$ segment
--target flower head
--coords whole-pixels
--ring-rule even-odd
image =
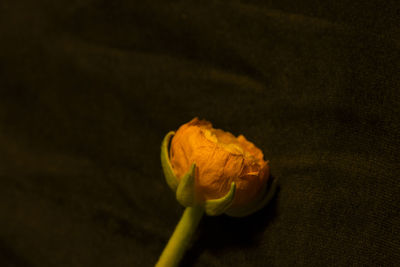
[[[193,171],[194,179],[194,191],[197,203],[206,203],[217,199],[221,199],[229,193],[232,193],[232,198],[224,210],[228,214],[241,216],[260,204],[265,199],[267,183],[269,178],[269,162],[264,160],[262,151],[249,141],[242,135],[236,137],[232,134],[219,129],[214,129],[211,123],[205,120],[200,120],[196,117],[179,128],[172,140],[169,152],[170,170],[176,178],[177,185],[182,182],[183,177],[189,173],[194,163],[196,165]],[[234,189],[231,185],[235,185]]]
[[[196,182],[196,189],[198,196],[205,200],[221,198],[228,193],[232,182],[236,182],[236,194],[234,199],[233,206],[244,204],[252,200],[262,188],[269,176],[269,169],[268,162],[263,161],[263,153],[241,134],[237,138],[228,132],[213,128],[211,123],[207,121],[196,118],[180,127],[173,138],[171,143],[170,154],[170,159],[172,167],[178,179],[184,175],[189,169],[192,163],[195,162],[197,167],[195,172]]]

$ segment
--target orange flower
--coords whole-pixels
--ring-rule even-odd
[[[188,172],[193,162],[196,164],[195,175],[195,185],[196,197],[201,201],[211,200],[224,197],[230,190],[233,181],[236,185],[236,191],[231,208],[239,207],[257,201],[265,188],[269,177],[269,168],[268,161],[264,161],[262,151],[249,141],[242,134],[237,137],[228,132],[213,128],[211,123],[205,120],[199,120],[197,117],[179,128],[172,140],[170,148],[170,160],[173,172],[179,181],[187,171]]]
[[[161,163],[165,178],[168,185],[176,195],[178,202],[186,208],[184,213],[156,266],[177,266],[189,241],[203,214],[214,216],[224,214],[235,217],[243,217],[251,214],[259,210],[267,204],[275,194],[277,186],[277,179],[269,179],[269,168],[268,161],[264,161],[262,151],[242,135],[236,137],[228,132],[213,128],[211,123],[205,120],[199,120],[197,117],[179,128],[177,132],[171,131],[166,134],[161,145]],[[174,136],[169,150],[168,146],[172,136]]]

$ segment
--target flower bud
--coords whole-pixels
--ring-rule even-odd
[[[204,205],[206,212],[210,215],[217,215],[223,213],[233,216],[245,216],[259,209],[267,203],[272,196],[276,183],[268,186],[269,174],[269,166],[268,161],[264,161],[262,151],[242,135],[236,137],[230,133],[219,129],[214,129],[211,123],[205,120],[199,120],[197,117],[180,127],[172,139],[168,157],[168,140],[175,133],[171,132],[165,137],[162,148],[162,162],[166,179],[172,190],[176,191],[178,201],[185,206],[190,206],[196,204]]]

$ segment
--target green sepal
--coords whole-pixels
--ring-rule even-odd
[[[176,192],[178,185],[179,182],[173,171],[169,158],[169,152],[168,148],[169,142],[171,138],[175,133],[174,131],[169,131],[171,132],[167,133],[162,142],[161,149],[161,162],[165,178],[168,185],[173,191],[174,192]]]
[[[176,192],[176,197],[179,203],[186,207],[194,206],[195,202],[196,202],[195,193],[195,173],[196,165],[197,164],[193,163],[190,168],[188,172],[182,177],[178,185]]]
[[[236,185],[234,181],[233,183],[232,181],[230,190],[224,197],[217,199],[209,200],[205,201],[204,207],[207,215],[214,216],[219,215],[223,213],[232,205],[236,190]]]
[[[260,197],[255,201],[249,205],[244,206],[239,208],[231,209],[224,213],[232,217],[244,217],[256,212],[264,207],[272,198],[275,194],[277,186],[277,179],[273,177],[273,180],[264,187]]]

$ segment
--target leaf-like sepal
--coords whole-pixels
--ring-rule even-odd
[[[273,177],[273,180],[265,186],[261,194],[261,197],[257,199],[257,200],[250,204],[245,206],[233,209],[227,210],[226,214],[232,217],[244,217],[256,212],[266,206],[275,194],[277,187],[277,179]]]
[[[236,190],[236,185],[234,181],[233,183],[232,181],[230,190],[224,197],[217,199],[209,200],[205,201],[205,206],[204,204],[205,211],[207,215],[214,216],[219,215],[223,213],[232,205]]]
[[[195,202],[196,202],[195,191],[195,173],[196,165],[197,164],[193,163],[190,168],[188,172],[182,177],[178,185],[176,192],[176,197],[179,203],[186,207],[193,206],[194,206]]]
[[[169,131],[171,132],[167,133],[162,142],[161,149],[161,162],[164,174],[166,181],[169,186],[173,191],[174,192],[176,192],[178,185],[179,182],[175,175],[170,162],[169,157],[169,152],[168,148],[169,142],[171,138],[175,133],[174,131]]]

